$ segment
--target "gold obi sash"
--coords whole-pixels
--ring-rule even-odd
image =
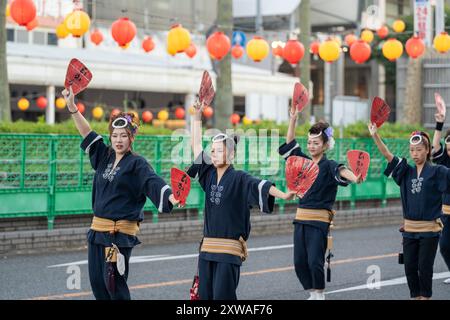
[[[442,208],[443,214],[446,215],[450,215],[450,205],[443,205]]]
[[[220,238],[212,238],[204,237],[202,243],[200,251],[202,252],[215,253],[222,253],[234,255],[240,257],[242,261],[245,261],[248,256],[248,252],[247,247],[245,240],[240,236],[239,240]]]
[[[443,228],[443,224],[441,220],[439,219],[434,220],[430,221],[425,221],[421,220],[419,221],[404,219],[404,231],[407,232],[440,232]]]
[[[115,233],[120,232],[129,235],[136,236],[139,230],[139,223],[136,221],[121,220],[115,221],[109,219],[101,218],[94,216],[91,226],[92,230],[100,232],[106,232]]]
[[[328,223],[332,223],[335,213],[334,209],[330,211],[325,209],[313,209],[297,208],[296,217],[295,215],[295,220],[302,221],[319,221]]]

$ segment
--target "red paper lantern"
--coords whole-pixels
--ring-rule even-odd
[[[389,34],[389,30],[387,26],[382,26],[381,28],[377,30],[377,35],[382,39],[386,38],[388,35]]]
[[[299,42],[300,41],[293,39],[289,39],[291,40],[288,40],[284,48],[283,49],[283,58],[290,63],[290,64],[295,65],[303,58],[305,50],[303,44]]]
[[[37,97],[36,103],[37,107],[41,109],[45,109],[47,107],[48,101],[46,97],[42,96],[41,95],[38,99]]]
[[[153,116],[152,112],[148,111],[144,111],[142,114],[142,120],[146,123],[148,123],[152,121],[153,117]]]
[[[352,44],[358,40],[358,38],[353,34],[347,34],[344,39],[344,40],[348,47],[351,47]]]
[[[221,60],[229,51],[231,47],[231,43],[229,38],[222,32],[218,31],[209,36],[206,42],[207,49],[209,53],[214,59]]]
[[[175,113],[175,117],[178,119],[183,119],[185,116],[185,112],[184,108],[180,107],[178,107],[177,109],[176,107]]]
[[[117,20],[113,23],[111,27],[111,31],[113,39],[117,42],[119,46],[124,46],[129,43],[133,40],[136,34],[136,28],[135,24],[125,17],[124,17]]]
[[[13,20],[21,26],[25,26],[36,18],[36,6],[32,0],[13,0],[10,5],[10,14]]]
[[[311,43],[310,48],[310,52],[315,55],[318,55],[319,53],[320,42],[319,41],[315,41]]]
[[[272,54],[277,57],[282,57],[283,55],[283,48],[282,46],[278,44],[275,48],[272,48]]]
[[[102,34],[99,30],[95,30],[95,31],[91,33],[90,38],[91,42],[98,46],[103,40],[104,39]]]
[[[230,120],[233,125],[235,125],[240,122],[240,116],[237,114],[235,113],[230,116]]]
[[[212,107],[210,106],[208,106],[204,108],[203,112],[203,116],[208,119],[212,117],[214,112]]]
[[[142,43],[142,47],[145,52],[149,52],[153,50],[155,46],[155,45],[152,38],[148,36],[146,36],[143,41]]]
[[[371,47],[365,41],[361,40],[357,40],[350,48],[350,55],[351,59],[355,61],[356,63],[361,64],[365,62],[370,58],[371,52]]]
[[[425,49],[425,45],[422,39],[417,36],[414,36],[407,40],[405,47],[407,53],[410,57],[414,59],[420,56],[424,53]]]
[[[196,47],[192,42],[189,47],[185,50],[185,54],[190,58],[192,58],[196,55],[197,51]]]
[[[33,30],[34,29],[38,26],[38,20],[36,16],[35,18],[26,25],[26,29],[29,31]]]
[[[80,102],[79,102],[76,104],[77,108],[82,115],[85,111],[85,109],[86,109],[84,104]]]
[[[237,44],[232,47],[231,54],[235,59],[238,59],[242,57],[244,53],[244,48],[241,46]]]

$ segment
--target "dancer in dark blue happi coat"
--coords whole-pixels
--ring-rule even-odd
[[[312,126],[309,131],[307,145],[309,156],[304,153],[295,139],[295,131],[298,115],[298,111],[293,107],[290,112],[290,121],[286,141],[279,149],[280,156],[287,160],[290,156],[298,156],[312,159],[319,167],[319,173],[317,179],[305,195],[299,201],[296,216],[294,222],[294,264],[296,274],[304,289],[311,291],[308,300],[324,300],[325,278],[324,269],[326,249],[331,245],[331,241],[327,241],[330,227],[334,215],[333,206],[335,202],[338,186],[346,186],[351,182],[361,183],[361,177],[357,177],[343,165],[327,158],[325,152],[333,148],[334,142],[332,128],[326,123],[320,122]]]
[[[404,223],[401,229],[403,240],[404,267],[411,298],[416,299],[430,299],[432,295],[432,285],[433,267],[442,226],[442,198],[443,194],[450,191],[450,169],[440,165],[434,165],[430,162],[431,148],[431,142],[427,133],[420,131],[412,132],[410,139],[410,155],[415,164],[410,166],[405,157],[401,159],[391,153],[382,141],[377,132],[376,124],[369,124],[369,130],[378,148],[389,163],[384,174],[393,178],[396,183],[400,186]]]
[[[238,286],[240,273],[240,266],[247,256],[247,247],[246,242],[250,234],[250,208],[257,205],[262,212],[269,213],[273,210],[274,196],[289,200],[294,196],[293,193],[285,193],[275,188],[272,182],[256,178],[243,171],[235,170],[231,163],[235,155],[238,137],[221,134],[216,135],[212,141],[211,158],[203,151],[201,141],[201,116],[203,106],[196,104],[195,113],[191,121],[191,137],[195,160],[187,173],[192,177],[196,177],[205,193],[204,235],[199,256],[199,294],[201,300],[232,300],[237,299],[236,290]]]
[[[102,137],[92,130],[86,120],[76,107],[71,87],[63,92],[68,108],[83,139],[81,147],[89,156],[92,167],[95,171],[92,194],[92,203],[94,214],[92,225],[88,233],[88,260],[89,276],[93,292],[96,299],[108,300],[113,299],[131,299],[127,283],[129,269],[128,265],[133,247],[140,243],[136,235],[139,229],[139,223],[144,219],[143,209],[147,196],[153,202],[160,212],[170,212],[174,204],[178,204],[173,195],[170,188],[163,179],[156,175],[152,168],[144,158],[132,152],[132,146],[138,127],[138,122],[133,113],[121,113],[111,117],[109,127],[111,146],[105,145]]]
[[[443,146],[440,141],[443,127],[445,120],[445,113],[438,111],[435,115],[436,123],[436,127],[433,139],[432,161],[437,164],[443,165],[448,168],[450,168],[450,130],[447,130],[444,141],[445,141],[445,145]],[[450,269],[450,193],[445,193],[442,199],[443,203],[442,208],[443,215],[441,219],[444,225],[439,242],[440,251],[449,271]],[[437,104],[441,104],[441,110],[446,110],[445,102],[441,98],[436,101]],[[443,283],[450,284],[450,278],[446,279]]]

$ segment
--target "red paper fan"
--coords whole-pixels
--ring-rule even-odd
[[[367,176],[368,171],[370,164],[370,156],[367,152],[359,150],[351,150],[347,152],[347,157],[348,163],[353,173],[357,176],[361,174],[363,180],[365,180]]]
[[[87,87],[90,82],[92,78],[92,74],[88,68],[81,62],[77,59],[73,58],[70,62],[66,74],[65,83],[64,85],[67,90],[69,90],[69,87],[72,86],[73,94],[75,95],[82,91]]]
[[[371,119],[371,123],[375,123],[377,127],[381,127],[381,126],[389,117],[391,110],[388,104],[382,99],[376,96],[373,100],[371,108],[371,113],[370,117]]]
[[[290,156],[286,162],[286,177],[288,189],[291,190],[296,191],[296,193],[299,197],[303,197],[311,187],[315,181],[319,173],[319,167],[313,161],[303,157],[295,156]]]
[[[171,177],[172,191],[174,195],[175,199],[180,200],[180,205],[184,205],[186,204],[186,200],[189,194],[191,185],[191,181],[190,178],[187,173],[175,167],[171,169]]]

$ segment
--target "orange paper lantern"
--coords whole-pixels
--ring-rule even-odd
[[[142,47],[145,52],[149,52],[153,50],[155,46],[155,45],[152,38],[148,36],[146,36],[143,41],[142,43]]]
[[[370,58],[371,52],[371,48],[365,41],[361,40],[357,40],[350,48],[350,58],[358,64],[361,64],[365,62]]]
[[[152,121],[153,117],[153,116],[152,112],[148,111],[144,111],[142,114],[142,118],[145,123],[148,123]]]
[[[232,47],[231,54],[235,59],[238,59],[242,57],[244,53],[244,48],[238,44],[237,44]]]
[[[206,46],[209,53],[211,55],[217,60],[221,60],[229,51],[231,47],[231,43],[229,38],[223,32],[219,31],[216,32],[209,36],[206,42]]]
[[[117,42],[119,46],[123,47],[130,43],[134,38],[136,34],[136,28],[135,24],[126,17],[122,17],[114,22],[111,27],[111,32],[113,39]]]
[[[405,45],[405,49],[407,53],[410,57],[414,59],[420,56],[424,53],[425,49],[425,45],[422,39],[417,36],[414,36],[407,40],[407,41]]]
[[[287,61],[292,65],[295,65],[303,58],[305,50],[303,44],[297,40],[295,39],[291,39],[289,40],[288,40],[284,48],[283,49],[283,58]]]
[[[30,22],[36,17],[36,6],[32,0],[13,0],[10,4],[10,14],[12,19],[21,26],[26,26]]]
[[[230,118],[230,122],[234,125],[235,125],[240,122],[240,116],[237,114],[235,113],[231,115]]]
[[[192,42],[189,47],[185,50],[185,54],[190,58],[192,58],[196,55],[197,51],[196,47]]]
[[[90,38],[91,42],[98,46],[103,40],[103,35],[97,28],[95,31],[91,33]]]

